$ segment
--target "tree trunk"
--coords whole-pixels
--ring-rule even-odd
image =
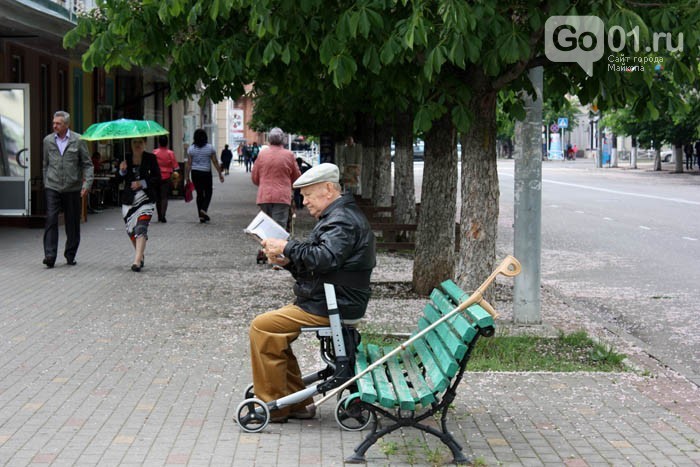
[[[660,171],[662,170],[661,157],[661,152],[659,148],[655,148],[654,163],[654,170],[656,171]]]
[[[684,148],[683,143],[677,143],[673,145],[673,156],[675,160],[675,173],[684,173],[684,164],[683,166],[684,158]]]
[[[375,125],[374,152],[372,202],[373,206],[391,206],[392,199],[391,174],[391,167],[390,144],[391,134],[389,125],[376,123]]]
[[[461,200],[460,233],[460,247],[457,265],[457,280],[464,290],[473,291],[484,281],[493,270],[495,263],[497,226],[499,213],[499,187],[495,144],[496,138],[496,92],[475,89],[473,93],[475,97],[470,103],[470,112],[473,117],[473,123],[469,130],[462,135]],[[493,297],[493,288],[490,288],[486,298]]]
[[[374,154],[373,149],[375,145],[374,142],[374,119],[369,115],[365,114],[361,116],[360,133],[362,148],[361,185],[361,195],[362,199],[372,199],[373,195],[372,191],[374,186],[373,177]]]
[[[418,231],[413,272],[413,287],[417,293],[426,295],[441,282],[454,277],[455,250],[454,252],[457,175],[457,160],[455,152],[455,130],[449,112],[439,120],[434,121],[431,130],[425,134],[424,174],[422,184],[421,211],[418,222]]]
[[[394,129],[395,145],[394,168],[394,189],[395,211],[395,222],[401,224],[412,224],[416,223],[415,189],[413,158],[413,139],[412,120],[411,115],[405,113],[401,113],[396,116]]]

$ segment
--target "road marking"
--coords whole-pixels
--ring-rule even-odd
[[[557,181],[548,179],[544,179],[541,181],[555,184],[579,188],[608,193],[652,199],[658,200],[675,202],[683,204],[687,204],[700,206],[700,202],[677,198],[672,198],[652,195],[637,193],[614,190],[591,186],[579,184]],[[512,177],[515,175],[503,172],[499,172],[499,175],[506,175]]]
[[[639,228],[645,230],[651,230],[651,228],[646,226],[640,225]]]
[[[575,212],[580,214],[584,214],[584,211],[578,210],[575,211]]]
[[[610,221],[614,220],[613,219],[608,217],[603,217],[603,220]]]
[[[697,238],[689,237],[683,236],[685,237],[681,237],[685,240],[693,241],[697,241],[698,240]]]

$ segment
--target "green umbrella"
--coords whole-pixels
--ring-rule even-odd
[[[141,120],[119,119],[118,120],[96,123],[90,126],[81,136],[84,140],[91,141],[145,137],[169,134],[167,130],[154,121],[148,120]]]

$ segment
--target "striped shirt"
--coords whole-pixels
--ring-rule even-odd
[[[191,170],[211,172],[211,156],[216,154],[212,144],[207,143],[202,147],[198,147],[194,145],[189,146],[187,153],[191,160]]]

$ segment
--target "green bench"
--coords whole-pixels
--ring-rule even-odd
[[[412,427],[436,436],[451,450],[455,464],[468,463],[461,447],[447,428],[448,409],[454,399],[472,351],[479,337],[490,337],[495,333],[494,310],[482,297],[483,291],[499,272],[512,277],[520,272],[520,264],[510,256],[471,297],[450,280],[444,282],[432,292],[412,338],[397,347],[383,347],[372,344],[361,344],[356,355],[354,384],[346,386],[351,392],[339,400],[335,413],[336,421],[346,430],[359,431],[371,426],[370,432],[355,449],[353,455],[345,460],[349,463],[364,463],[366,451],[383,436],[403,427]],[[435,427],[433,418],[439,416],[439,429]]]

